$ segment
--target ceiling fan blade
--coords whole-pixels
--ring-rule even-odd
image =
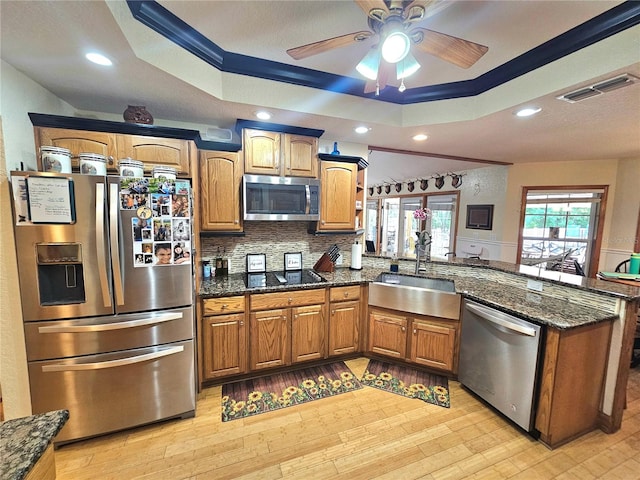
[[[466,40],[424,28],[413,28],[409,34],[418,49],[461,67],[464,68],[469,68],[475,63],[488,51],[488,47]]]
[[[373,32],[367,31],[360,31],[312,43],[287,50],[287,53],[293,58],[297,60],[305,58],[334,49],[344,47],[359,42],[363,41],[374,35]]]
[[[366,15],[371,17],[376,20],[383,22],[389,14],[389,10],[387,6],[383,0],[355,0],[359,7],[363,10]]]
[[[370,93],[383,90],[387,85],[389,78],[393,78],[392,76],[395,71],[395,65],[389,63],[381,59],[379,66],[378,72],[378,76],[376,80],[371,80],[366,82],[364,90],[364,93]]]

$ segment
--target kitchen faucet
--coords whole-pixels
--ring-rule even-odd
[[[431,249],[432,238],[430,234],[425,230],[416,233],[418,237],[418,242],[415,249],[416,255],[416,259],[415,274],[417,274],[421,271],[426,271],[426,263],[430,261],[430,257]],[[420,266],[421,260],[425,265],[422,267]]]

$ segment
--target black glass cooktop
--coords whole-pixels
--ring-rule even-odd
[[[295,285],[319,283],[327,281],[314,271],[309,269],[302,269],[304,270],[267,272],[261,273],[247,273],[245,276],[245,285],[250,288]]]

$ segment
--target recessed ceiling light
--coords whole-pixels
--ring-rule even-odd
[[[371,129],[365,126],[359,126],[355,128],[355,132],[359,134],[363,134],[368,132]]]
[[[528,107],[518,110],[515,114],[516,116],[521,117],[528,117],[536,114],[540,112],[542,109],[538,107]]]
[[[112,65],[112,61],[108,58],[101,54],[93,52],[86,54],[86,58],[90,61],[96,64],[104,66],[110,66]]]
[[[272,114],[268,112],[264,111],[259,111],[255,113],[256,117],[261,120],[268,120],[272,118]]]
[[[429,137],[425,134],[418,134],[414,136],[413,135],[413,140],[418,141],[423,141],[427,139]]]

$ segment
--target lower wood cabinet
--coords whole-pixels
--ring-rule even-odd
[[[389,357],[406,359],[407,331],[407,327],[410,321],[408,317],[374,309],[370,309],[369,318],[369,351],[375,353]]]
[[[409,359],[414,363],[455,373],[457,370],[457,354],[456,346],[457,342],[458,322],[451,326],[449,321],[440,321],[436,319],[425,320],[412,319],[410,342],[410,352]]]
[[[359,351],[360,313],[360,286],[356,286],[334,287],[330,289],[330,293],[328,347],[328,355],[333,356],[354,353]]]
[[[211,380],[221,377],[246,373],[248,364],[248,345],[247,326],[245,320],[245,296],[235,296],[219,298],[206,299],[202,301],[202,373],[203,380]]]
[[[448,320],[425,316],[417,316],[375,308],[371,308],[369,312],[369,341],[368,350],[373,353],[393,358],[405,360],[449,373],[457,373],[457,357],[459,321],[453,320]]]
[[[596,428],[600,419],[600,409],[612,326],[612,322],[602,322],[564,331],[547,327],[538,399],[535,427],[540,433],[540,440],[550,447],[554,448]]]
[[[326,358],[325,332],[326,328],[325,301],[325,289],[306,290],[252,295],[250,301],[250,370],[256,370],[289,365],[293,363]]]

